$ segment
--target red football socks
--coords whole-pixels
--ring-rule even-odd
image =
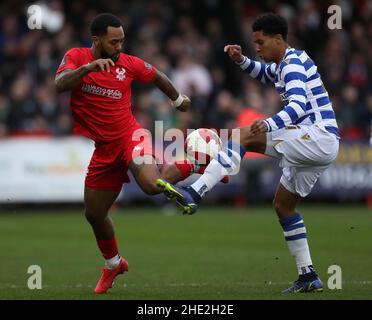
[[[183,180],[187,178],[192,174],[194,169],[194,165],[189,161],[188,160],[185,160],[181,161],[176,161],[175,164],[178,169],[181,173],[182,177],[182,181]]]
[[[181,172],[182,176],[182,180],[186,179],[187,178],[192,174],[195,173],[203,174],[206,168],[206,165],[201,165],[198,170],[197,172],[194,172],[195,168],[194,169],[194,164],[192,163],[188,160],[184,160],[182,161],[176,161],[175,164],[179,171]],[[220,181],[225,184],[229,182],[229,178],[230,177],[226,176]]]
[[[118,255],[118,247],[116,239],[114,235],[113,238],[109,240],[102,240],[96,239],[98,246],[103,256],[106,260],[110,259]]]

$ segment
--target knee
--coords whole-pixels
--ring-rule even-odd
[[[294,212],[294,208],[290,208],[287,204],[279,199],[275,198],[274,197],[273,204],[274,209],[279,217],[282,217],[287,216],[293,212]]]
[[[276,213],[279,215],[278,211],[279,213],[281,210],[281,206],[282,206],[281,202],[280,202],[275,198],[274,197],[272,204],[273,207]]]
[[[90,211],[86,209],[85,208],[85,212],[84,212],[86,220],[91,223],[95,221],[96,219],[96,215],[95,215]]]
[[[96,212],[88,209],[86,207],[85,212],[85,217],[87,221],[91,224],[98,224],[102,223],[105,219],[107,215],[108,214]]]
[[[231,136],[232,140],[239,142],[242,146],[247,147],[249,147],[252,143],[252,137],[250,133],[250,126],[247,126],[243,127],[239,127],[234,130],[233,131]]]
[[[160,174],[161,179],[165,180],[173,184],[177,183],[179,181],[185,179],[186,171],[190,170],[191,172],[191,164],[190,167],[186,167],[186,165],[178,167],[174,164],[164,164],[161,169]],[[185,172],[184,172],[180,170],[184,170]]]

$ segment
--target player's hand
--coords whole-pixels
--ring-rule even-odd
[[[188,111],[188,110],[191,106],[191,100],[185,95],[183,95],[184,100],[183,101],[181,105],[175,108],[178,110],[182,112],[184,112]]]
[[[86,65],[87,70],[90,72],[94,72],[105,71],[110,72],[110,66],[114,66],[115,65],[113,61],[110,59],[98,59]]]
[[[262,120],[255,120],[251,125],[251,130],[252,136],[256,136],[260,134],[266,133],[268,130],[266,123]]]
[[[242,49],[240,45],[236,45],[236,44],[234,45],[226,45],[224,48],[224,52],[228,54],[231,60],[232,60],[237,63],[241,63],[244,59],[244,57],[242,54]]]

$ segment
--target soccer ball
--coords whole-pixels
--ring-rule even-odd
[[[186,155],[188,160],[197,165],[207,165],[217,154],[221,150],[222,146],[222,142],[220,138],[216,132],[210,129],[204,128],[200,128],[195,130],[188,135],[185,142],[185,149]]]

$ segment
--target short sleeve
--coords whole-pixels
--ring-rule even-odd
[[[139,58],[134,56],[130,56],[131,65],[134,78],[134,80],[137,80],[143,83],[148,83],[152,80],[156,73],[156,69],[150,64]]]
[[[70,49],[70,50],[66,52],[60,64],[58,70],[57,68],[56,74],[57,74],[67,69],[76,69],[79,67],[77,61],[77,57],[76,52],[74,49]]]

